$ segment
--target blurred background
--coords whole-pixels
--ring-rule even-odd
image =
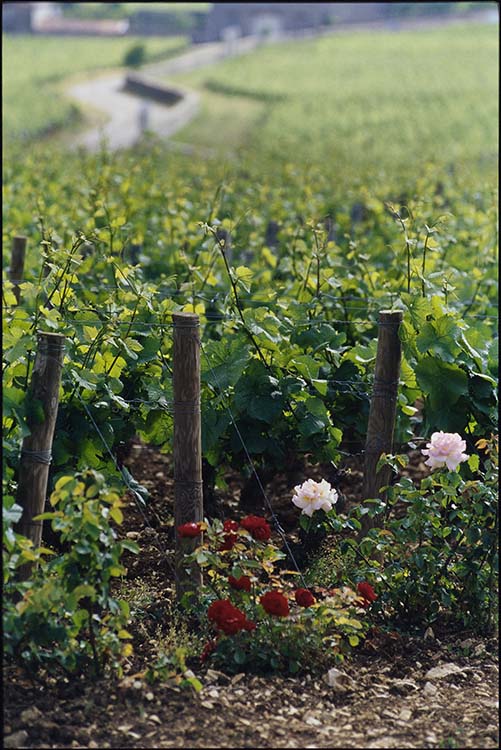
[[[291,158],[307,152],[309,160],[336,159],[336,164],[354,165],[363,155],[363,164],[407,162],[417,156],[430,159],[448,149],[451,158],[494,158],[497,127],[497,3],[485,2],[351,3],[38,3],[7,2],[2,5],[3,35],[3,143],[36,138],[62,138],[61,144],[71,144],[86,127],[107,125],[110,139],[118,128],[151,128],[177,141],[228,153],[233,149],[256,148]],[[96,81],[105,71],[144,72],[162,85],[178,84],[198,93],[195,105],[175,122],[155,107],[139,123],[138,107],[125,98],[105,99],[123,87],[122,78],[107,93],[70,88],[84,81]],[[109,121],[123,108],[121,125]],[[116,144],[126,145],[125,135]]]

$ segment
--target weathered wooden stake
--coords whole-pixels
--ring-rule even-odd
[[[33,407],[27,421],[31,434],[23,439],[19,472],[19,477],[16,501],[23,509],[23,514],[16,527],[16,531],[32,540],[35,547],[40,546],[42,534],[42,521],[34,521],[33,518],[44,511],[53,438],[57,416],[65,336],[60,334],[43,332],[38,332],[38,343],[30,387],[28,395]],[[22,566],[27,574],[31,566]]]
[[[200,384],[200,356],[199,319],[197,315],[190,313],[173,313],[173,378],[174,400],[174,492],[176,540],[175,546],[176,596],[179,602],[184,593],[191,591],[196,592],[201,585],[202,579],[200,568],[194,566],[191,571],[186,570],[183,559],[185,553],[191,553],[200,542],[199,538],[180,538],[176,531],[178,527],[186,523],[203,521],[203,495],[201,439]]]
[[[27,240],[25,236],[18,235],[13,238],[11,256],[11,260],[9,270],[9,279],[14,286],[13,292],[19,305],[20,300],[20,295],[19,284],[23,282],[24,271],[25,255]]]
[[[376,465],[382,453],[391,453],[392,449],[401,358],[401,345],[399,337],[399,328],[403,316],[401,311],[381,311],[379,315],[379,328],[373,393],[371,401],[366,439],[363,493],[364,500],[381,497],[380,488],[390,483],[391,471],[390,467],[384,467],[376,473]],[[362,527],[359,538],[366,536],[369,530],[379,525],[378,517],[369,518],[366,514],[362,519]]]

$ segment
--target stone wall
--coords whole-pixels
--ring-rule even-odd
[[[125,80],[124,90],[137,95],[154,100],[167,105],[173,105],[183,100],[185,94],[182,89],[171,85],[167,86],[137,74],[128,74]]]

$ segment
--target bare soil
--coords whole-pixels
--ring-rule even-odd
[[[173,482],[170,459],[152,448],[134,444],[125,462],[137,481],[148,487],[152,498],[142,512],[129,497],[121,535],[138,540],[142,553],[129,557],[126,585],[138,605],[131,626],[135,652],[127,665],[124,679],[94,681],[31,677],[17,667],[4,667],[4,747],[37,748],[498,748],[498,642],[496,637],[479,637],[467,632],[440,631],[407,635],[374,627],[365,643],[341,669],[348,675],[342,690],[330,687],[323,677],[262,677],[240,674],[231,677],[193,662],[189,665],[204,684],[201,693],[165,684],[147,685],[142,675],[171,616],[173,536],[172,517]],[[294,541],[288,478],[274,477],[267,489],[282,524]],[[337,483],[347,500],[358,495],[361,473],[356,457]],[[220,498],[228,517],[237,506],[242,477],[229,474],[228,488]],[[413,455],[409,472],[420,474],[419,456]],[[308,467],[308,476],[320,475],[320,467]]]

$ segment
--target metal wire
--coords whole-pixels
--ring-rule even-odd
[[[308,588],[306,581],[290,547],[284,531],[273,509],[273,507],[268,497],[242,435],[239,429],[229,404],[224,404],[231,421],[240,441],[248,463],[251,470],[255,478],[260,491],[271,515],[275,527],[282,539],[288,554],[296,570],[299,574],[304,587]],[[202,343],[200,342],[201,349],[219,389],[221,392],[218,379],[211,365]]]
[[[80,401],[92,424],[117,470],[121,475],[124,483],[133,496],[137,507],[147,528],[154,530],[149,521],[142,506],[144,501],[140,494],[131,484],[125,470],[119,467],[117,460],[95,420],[85,402],[80,396],[78,396]],[[157,542],[160,548],[160,551],[164,554],[164,558],[172,572],[175,573],[175,568],[168,556],[168,551],[157,536]]]

